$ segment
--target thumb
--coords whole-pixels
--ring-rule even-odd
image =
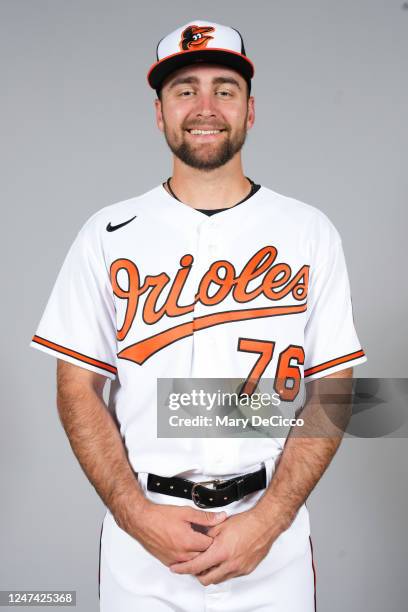
[[[221,524],[210,527],[207,531],[206,534],[207,535],[210,537],[215,538],[222,530],[222,526]]]
[[[223,512],[210,512],[197,510],[193,508],[189,508],[187,514],[186,519],[190,522],[209,527],[216,525],[224,521],[227,517],[227,513],[222,511]]]

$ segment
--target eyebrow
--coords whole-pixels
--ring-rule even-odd
[[[185,76],[183,77],[177,77],[171,82],[169,86],[169,90],[181,84],[199,84],[199,79],[194,76]],[[241,89],[239,82],[234,78],[225,76],[226,77],[216,77],[211,81],[215,85],[224,84],[228,83],[236,86]]]

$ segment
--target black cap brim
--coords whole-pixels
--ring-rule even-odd
[[[159,90],[165,78],[177,69],[196,63],[211,63],[224,65],[237,71],[249,82],[254,74],[254,67],[252,63],[246,56],[239,53],[223,49],[211,48],[192,51],[184,51],[164,58],[155,63],[150,69],[147,77],[149,85],[155,90]]]

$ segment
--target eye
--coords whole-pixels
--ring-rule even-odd
[[[199,33],[198,33],[194,35],[193,36],[193,40],[197,40],[201,38],[203,36]]]
[[[190,90],[184,90],[177,94],[181,97],[188,97],[193,94],[194,94],[194,91]]]
[[[215,93],[220,94],[221,94],[221,97],[229,97],[233,95],[230,91],[226,90],[219,90]]]

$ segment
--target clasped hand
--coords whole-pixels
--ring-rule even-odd
[[[194,575],[205,586],[216,584],[233,577],[248,574],[253,571],[268,552],[278,534],[267,521],[265,513],[255,506],[249,510],[229,517],[225,512],[207,512],[187,506],[181,506],[157,504],[145,500],[135,516],[132,512],[119,522],[117,518],[118,525],[138,541],[149,552],[175,573]]]
[[[183,562],[170,565],[170,570],[175,573],[182,574],[191,574],[196,576],[202,585],[206,586],[220,583],[231,578],[251,573],[266,555],[270,549],[274,539],[271,533],[271,529],[261,512],[255,508],[229,517],[222,522],[208,529],[206,535],[212,538],[212,542],[205,551],[199,553],[193,559]]]

